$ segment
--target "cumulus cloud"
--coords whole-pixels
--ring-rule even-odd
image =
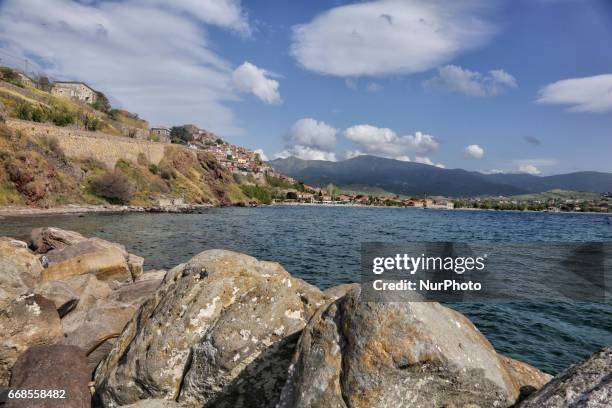
[[[52,77],[85,81],[95,88],[102,91],[126,108],[135,111],[152,122],[170,125],[192,122],[220,134],[231,135],[243,133],[227,103],[239,99],[233,89],[231,64],[214,51],[208,38],[207,26],[212,25],[248,36],[251,30],[238,0],[180,0],[171,2],[159,0],[126,0],[119,2],[93,2],[89,4],[59,0],[7,0],[0,3],[0,42],[3,48],[36,61]]]
[[[309,118],[304,118],[295,122],[291,127],[289,131],[288,138],[293,144],[313,147],[324,150],[330,150],[334,149],[336,142],[336,135],[338,130],[324,122]]]
[[[336,161],[336,156],[334,152],[325,151],[307,146],[296,145],[275,154],[275,158],[285,158],[293,156],[305,160],[317,160],[332,161]]]
[[[318,121],[311,118],[304,118],[295,122],[289,130],[287,137],[288,144],[286,149],[276,154],[276,157],[284,157],[293,156],[307,160],[323,160],[336,161],[336,156],[333,150],[335,150],[337,129],[322,121]]]
[[[527,164],[519,166],[519,171],[522,173],[526,173],[532,175],[537,175],[541,174],[541,171],[534,165],[530,164]]]
[[[357,144],[362,152],[373,155],[400,160],[409,161],[409,154],[418,154],[423,155],[437,150],[439,144],[433,136],[417,132],[413,135],[399,135],[391,129],[385,128],[380,128],[370,125],[359,125],[348,128],[344,132],[344,136],[348,139]]]
[[[481,159],[484,155],[484,149],[478,145],[474,144],[468,146],[464,149],[464,153],[466,157],[474,158],[477,159]]]
[[[573,112],[580,112],[603,113],[612,111],[612,74],[604,74],[595,76],[560,80],[546,86],[539,91],[539,95],[536,102],[542,104],[554,104],[567,106],[567,110]]]
[[[263,149],[255,149],[254,152],[259,155],[260,159],[263,161],[268,161],[269,159],[265,153]]]
[[[471,71],[455,65],[446,65],[438,69],[438,74],[429,80],[424,82],[424,86],[428,88],[444,89],[454,92],[462,93],[469,96],[475,96],[479,97],[494,96],[499,94],[508,88],[514,88],[518,86],[516,80],[513,76],[502,70],[492,70],[485,74],[479,72]]]
[[[276,80],[268,78],[270,74],[265,70],[260,68],[249,62],[245,62],[233,71],[232,76],[232,80],[237,89],[243,92],[248,92],[253,94],[263,101],[269,104],[278,104],[282,102],[279,92],[279,84]]]
[[[468,50],[484,45],[497,31],[485,16],[490,12],[490,1],[480,0],[450,2],[442,0],[378,0],[345,5],[333,8],[315,17],[311,22],[293,27],[291,53],[304,68],[318,73],[343,76],[382,75],[399,73],[408,74],[425,71],[445,63]]]

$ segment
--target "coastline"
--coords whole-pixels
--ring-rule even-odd
[[[136,213],[195,213],[206,209],[219,207],[211,204],[196,204],[171,206],[167,207],[153,206],[149,207],[124,205],[103,205],[69,204],[69,205],[47,208],[20,206],[10,206],[0,207],[0,219],[6,217],[23,217],[57,215],[67,215],[97,213],[115,214]],[[311,203],[281,202],[266,205],[262,204],[257,206],[277,206],[332,207],[355,208],[390,208],[416,210],[461,211],[478,211],[524,213],[570,214],[588,214],[595,215],[612,216],[612,213],[566,211],[562,212],[523,210],[504,210],[469,208],[456,208],[452,209],[442,208],[400,207],[346,203]]]

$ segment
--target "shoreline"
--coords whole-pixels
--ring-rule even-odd
[[[0,219],[6,217],[18,217],[42,216],[57,215],[74,215],[94,213],[115,214],[138,213],[167,213],[182,214],[195,213],[207,209],[221,207],[210,204],[199,204],[165,207],[154,206],[150,207],[122,205],[90,205],[70,204],[70,205],[46,208],[18,206],[10,206],[0,207]],[[455,209],[441,208],[402,207],[341,203],[336,204],[330,203],[310,203],[282,202],[281,203],[261,204],[257,207],[279,206],[330,207],[357,208],[394,208],[399,209],[422,210],[463,211],[477,211],[500,212],[525,213],[570,214],[586,214],[608,216],[612,216],[612,213],[564,211],[560,212],[525,210],[504,210],[469,208],[453,208]],[[237,205],[234,207],[243,207]]]

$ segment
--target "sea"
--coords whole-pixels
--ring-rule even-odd
[[[6,217],[0,220],[0,235],[26,240],[33,227],[52,226],[77,231],[87,236],[95,236],[125,245],[130,252],[145,257],[145,269],[170,269],[206,249],[230,249],[251,255],[259,259],[279,262],[291,274],[323,289],[342,283],[358,282],[360,278],[360,251],[362,242],[380,242],[399,243],[411,241],[474,242],[529,242],[535,245],[544,242],[612,242],[612,226],[607,215],[587,214],[390,208],[279,205],[250,208],[233,207],[208,209],[196,214],[149,214],[145,213],[60,215],[21,217]],[[548,373],[555,374],[572,364],[584,359],[603,346],[612,345],[612,302],[609,298],[601,302],[537,299],[526,301],[483,302],[462,302],[448,305],[468,316],[499,352],[533,365]],[[516,274],[522,273],[518,265]]]

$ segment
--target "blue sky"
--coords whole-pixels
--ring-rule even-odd
[[[83,80],[108,94],[116,103],[140,114],[154,124],[172,125],[190,122],[214,131],[231,142],[262,150],[268,158],[293,155],[305,158],[341,160],[361,153],[479,171],[525,172],[544,175],[583,170],[612,171],[612,4],[605,0],[386,0],[363,2],[320,1],[148,0],[101,1],[5,0],[0,3],[0,48],[14,55],[26,56],[53,77]]]

